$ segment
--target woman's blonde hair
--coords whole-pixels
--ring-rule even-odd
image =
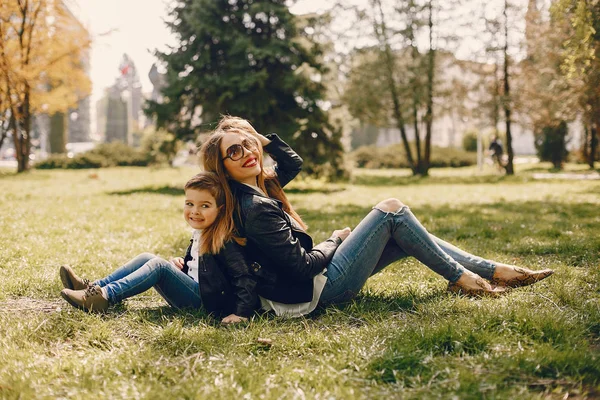
[[[217,174],[210,172],[201,172],[190,179],[184,186],[184,191],[193,190],[206,190],[214,197],[217,207],[221,208],[218,213],[214,223],[202,231],[200,246],[200,254],[217,254],[227,241],[232,238],[232,231],[231,224],[227,216],[226,194],[228,191],[221,183]]]
[[[251,140],[255,143],[258,150],[258,161],[262,172],[257,177],[257,183],[259,188],[269,196],[281,202],[285,211],[305,229],[308,227],[293,208],[277,179],[275,172],[265,170],[263,164],[263,150],[260,141],[256,139],[254,135],[256,131],[248,121],[239,117],[223,116],[215,130],[203,145],[200,152],[202,156],[204,170],[216,173],[221,183],[227,185],[225,207],[227,211],[225,217],[233,221],[233,209],[239,209],[232,194],[227,181],[228,175],[224,163],[220,148],[222,138],[227,134],[237,134]]]

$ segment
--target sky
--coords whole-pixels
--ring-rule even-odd
[[[104,89],[112,85],[119,74],[119,64],[124,53],[128,54],[135,64],[139,75],[143,92],[151,92],[152,86],[148,77],[148,72],[156,59],[153,53],[156,49],[165,50],[171,45],[176,45],[175,37],[165,25],[164,20],[167,16],[168,0],[66,0],[69,7],[91,33],[93,42],[90,57],[90,76],[92,83],[91,105],[92,119],[92,134],[96,134],[95,117],[95,104],[102,97]],[[327,0],[301,0],[292,8],[292,12],[301,13],[318,11]]]
[[[169,45],[176,45],[175,37],[165,25],[169,0],[64,0],[72,11],[89,30],[93,40],[90,58],[90,75],[93,88],[91,98],[92,134],[96,134],[95,117],[95,104],[102,97],[104,89],[112,85],[119,73],[119,64],[124,53],[128,54],[135,64],[141,82],[143,93],[151,92],[152,86],[148,77],[148,72],[156,59],[153,53],[156,49],[166,51]],[[298,0],[291,8],[292,12],[298,14],[321,11],[334,2],[331,0]],[[368,0],[349,0],[349,2],[365,2]],[[496,3],[500,0],[489,0],[488,3]],[[517,0],[522,3],[527,0]]]

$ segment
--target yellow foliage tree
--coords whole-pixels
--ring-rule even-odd
[[[3,139],[8,133],[12,135],[18,163],[18,172],[29,170],[30,137],[32,117],[37,114],[53,114],[66,111],[77,104],[78,100],[87,96],[91,89],[91,83],[85,71],[85,63],[91,41],[87,31],[70,12],[62,0],[3,0],[0,4],[0,102],[1,134]]]

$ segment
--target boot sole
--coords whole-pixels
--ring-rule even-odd
[[[65,289],[75,290],[73,285],[70,279],[67,270],[63,267],[65,266],[61,266],[59,272],[60,278],[63,285]]]
[[[61,290],[61,297],[71,305],[77,309],[87,312],[89,312],[86,308],[72,301],[72,299],[63,292]]]

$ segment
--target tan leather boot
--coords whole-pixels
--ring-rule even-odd
[[[64,289],[60,292],[62,297],[73,306],[79,309],[90,312],[103,312],[108,308],[109,304],[108,300],[104,296],[103,298],[102,289],[97,284],[84,290],[78,290]]]
[[[70,266],[61,266],[59,272],[60,277],[64,288],[74,290],[84,290],[91,286],[91,282],[87,279],[78,277]]]

